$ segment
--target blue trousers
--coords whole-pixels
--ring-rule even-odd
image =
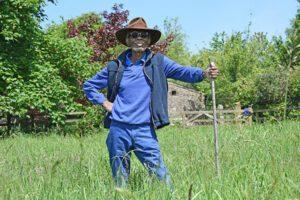
[[[160,149],[155,131],[153,127],[149,124],[135,125],[114,121],[112,121],[109,133],[106,142],[109,153],[110,161],[110,165],[112,170],[112,174],[118,188],[119,187],[126,187],[128,179],[130,172],[130,161],[131,153],[134,152],[136,156],[139,160],[145,167],[148,171],[150,175],[155,175],[159,180],[163,181],[170,187],[172,187],[170,177],[167,169],[164,164]]]

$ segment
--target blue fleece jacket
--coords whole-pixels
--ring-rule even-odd
[[[143,72],[144,63],[146,58],[150,52],[149,50],[145,51],[140,60],[135,63],[131,63],[131,50],[126,55],[125,67],[119,90],[113,105],[111,119],[113,120],[131,124],[141,124],[150,123],[151,114],[150,111],[149,104],[151,96],[151,91],[150,86]],[[202,69],[193,67],[185,67],[175,62],[166,56],[164,56],[163,67],[166,77],[191,83],[199,82],[203,80]],[[104,68],[93,77],[84,83],[83,89],[88,99],[94,104],[102,104],[106,99],[104,95],[98,91],[107,87],[108,77],[108,73],[107,68]]]

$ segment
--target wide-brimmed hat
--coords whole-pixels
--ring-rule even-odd
[[[160,38],[161,37],[161,33],[159,30],[148,28],[145,20],[141,17],[137,17],[137,18],[132,19],[126,27],[121,29],[116,32],[116,37],[118,41],[126,46],[127,46],[126,41],[126,37],[128,32],[135,30],[139,31],[144,30],[149,32],[151,37],[151,40],[150,45],[152,45],[156,43]]]

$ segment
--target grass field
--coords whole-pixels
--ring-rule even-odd
[[[64,137],[54,133],[36,136],[21,134],[8,138],[0,140],[0,199],[156,199],[188,199],[190,193],[190,199],[300,199],[300,126],[299,122],[283,122],[283,123],[246,126],[219,126],[220,142],[220,153],[222,176],[220,180],[215,177],[214,164],[213,132],[211,127],[169,127],[157,132],[165,161],[171,174],[175,189],[173,195],[162,184],[148,176],[144,169],[134,156],[131,171],[131,177],[129,190],[121,193],[115,191],[111,177],[107,150],[105,144],[106,132],[95,134],[81,138],[73,136]]]

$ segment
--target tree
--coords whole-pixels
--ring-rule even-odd
[[[9,114],[17,116],[21,118],[27,118],[31,115],[40,113],[48,115],[53,123],[62,124],[66,113],[79,109],[81,104],[76,103],[77,98],[83,96],[79,89],[80,82],[90,70],[89,59],[92,55],[92,49],[85,45],[85,41],[72,39],[62,39],[52,34],[43,32],[39,24],[45,17],[43,9],[45,1],[8,0],[0,2],[1,7],[0,14],[0,43],[1,47],[0,56],[0,110],[1,114]]]
[[[100,20],[100,17],[94,14],[88,15],[86,19],[81,23],[76,26],[73,20],[68,20],[67,24],[68,26],[68,36],[72,38],[73,37],[82,36],[87,39],[88,45],[93,48],[94,54],[91,60],[94,61],[99,61],[103,63],[113,59],[116,53],[113,49],[119,44],[115,37],[116,31],[125,26],[125,24],[128,20],[129,10],[123,10],[123,5],[119,4],[115,4],[112,8],[113,12],[109,13],[105,11],[101,14],[101,18],[102,16],[104,20],[103,24]]]
[[[172,59],[184,65],[186,65],[190,64],[190,52],[189,52],[185,42],[187,36],[183,33],[182,28],[179,23],[178,18],[168,19],[167,17],[164,21],[164,35],[169,36],[173,36],[172,40],[168,48],[168,50],[167,55]]]
[[[53,68],[53,65],[45,60],[42,48],[44,44],[44,35],[39,23],[46,18],[42,7],[46,5],[44,0],[35,1],[17,0],[6,0],[0,2],[1,9],[0,12],[0,45],[1,49],[0,54],[0,106],[1,113],[7,113],[24,118],[33,112],[42,112],[49,113],[54,122],[59,122],[62,115],[62,112],[71,107],[69,97],[71,92],[64,83],[60,82],[58,71]],[[50,2],[55,3],[52,0]]]
[[[244,32],[236,32],[231,35],[224,33],[215,34],[209,48],[201,50],[198,55],[194,55],[192,58],[194,65],[204,66],[208,63],[210,58],[214,58],[221,71],[220,75],[216,81],[217,88],[218,103],[228,106],[234,106],[235,102],[241,102],[242,105],[246,106],[252,104],[255,106],[265,106],[271,103],[274,103],[281,100],[280,91],[280,79],[273,79],[279,63],[279,59],[275,52],[275,46],[273,42],[268,40],[265,34],[261,33],[254,33],[252,36],[248,30]],[[208,80],[207,83],[196,85],[197,89],[204,91],[207,95],[207,103],[209,106],[210,100],[210,88]],[[271,82],[267,80],[272,80]]]

